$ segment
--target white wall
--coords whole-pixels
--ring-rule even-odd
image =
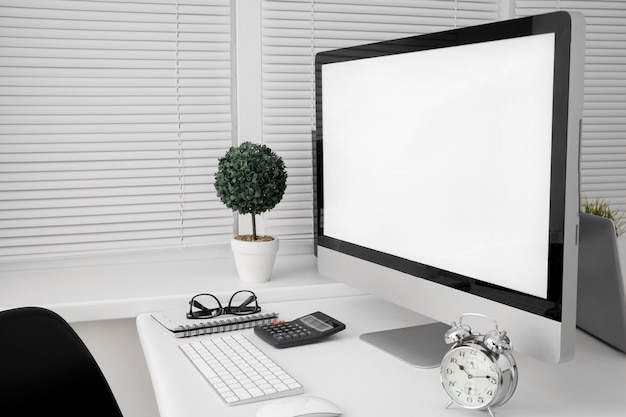
[[[129,417],[154,417],[159,416],[158,410],[151,381],[137,333],[135,319],[119,319],[115,320],[91,321],[70,324],[83,340],[99,364],[112,389],[124,416]]]

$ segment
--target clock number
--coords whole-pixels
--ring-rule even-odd
[[[449,376],[450,375],[453,373],[452,369],[448,368],[447,367],[446,372]]]

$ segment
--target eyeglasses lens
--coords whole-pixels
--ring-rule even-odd
[[[233,295],[230,301],[228,310],[230,314],[249,314],[258,312],[260,309],[257,303],[256,296],[252,292],[248,291],[239,291]]]
[[[221,314],[221,307],[217,301],[213,297],[209,295],[200,295],[195,297],[192,301],[191,310],[192,314],[197,317],[210,317]]]

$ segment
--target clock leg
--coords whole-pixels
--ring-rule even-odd
[[[487,409],[491,417],[495,417],[495,414],[492,408],[491,407],[487,407]]]

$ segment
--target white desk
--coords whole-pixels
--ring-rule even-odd
[[[262,305],[265,311],[278,311],[287,321],[319,309],[344,322],[348,328],[321,343],[279,350],[268,345],[256,337],[251,329],[241,331],[274,360],[290,372],[304,385],[305,393],[329,399],[342,408],[346,417],[483,416],[454,406],[444,409],[447,399],[439,382],[438,369],[416,369],[359,340],[359,335],[365,332],[407,326],[426,322],[421,316],[373,297],[363,295],[292,302],[279,302]],[[520,376],[517,391],[509,402],[495,411],[497,417],[540,416],[626,416],[624,393],[626,386],[626,356],[579,331],[577,337],[576,357],[573,361],[559,365],[547,365],[520,354],[516,355]],[[261,403],[226,407],[202,377],[178,350],[177,345],[192,339],[177,339],[155,323],[148,313],[137,318],[139,334],[153,383],[161,417],[254,416]]]

